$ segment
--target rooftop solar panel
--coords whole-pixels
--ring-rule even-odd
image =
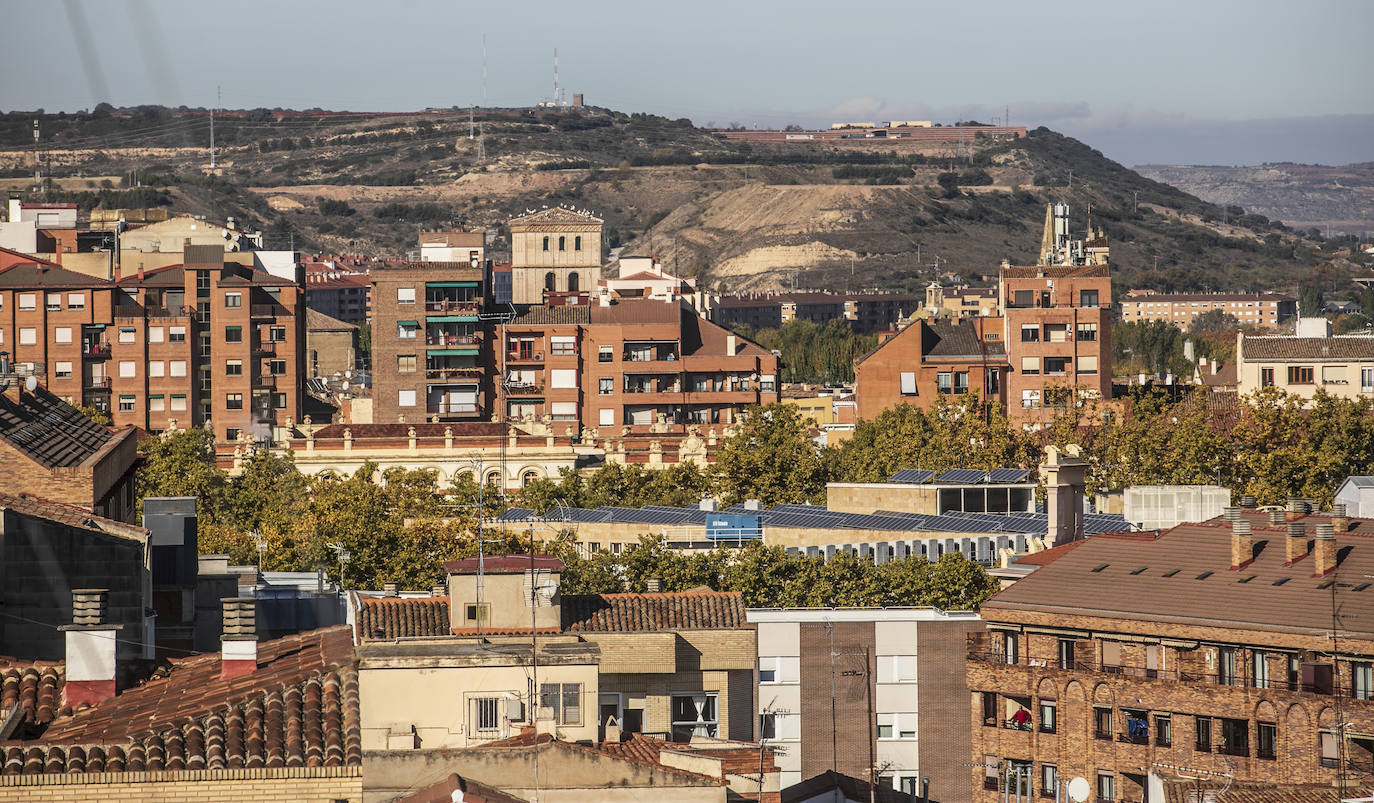
[[[1020,483],[1025,481],[1030,475],[1030,471],[1025,469],[1013,468],[998,468],[989,473],[988,482],[993,483]]]
[[[986,476],[986,472],[978,470],[968,469],[951,469],[936,477],[934,482],[945,484],[962,484],[979,483],[983,482]]]
[[[922,484],[928,482],[934,477],[936,472],[922,469],[904,469],[898,471],[887,480],[891,483],[899,483]]]

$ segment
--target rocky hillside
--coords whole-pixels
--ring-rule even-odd
[[[1144,165],[1134,169],[1146,177],[1172,185],[1209,202],[1222,206],[1237,206],[1281,221],[1294,229],[1319,228],[1324,234],[1328,226],[1332,233],[1362,234],[1374,230],[1374,161],[1337,167],[1283,163],[1236,167]]]
[[[454,110],[398,115],[263,111],[220,113],[216,125],[216,167],[209,169],[208,114],[143,108],[45,119],[44,171],[53,180],[47,197],[109,207],[157,204],[214,217],[233,215],[267,230],[269,246],[395,255],[414,245],[416,231],[455,225],[497,228],[510,216],[549,203],[590,209],[607,220],[609,243],[634,254],[659,253],[670,268],[729,289],[876,287],[915,290],[936,274],[954,271],[973,277],[993,273],[1003,258],[1022,263],[1035,257],[1046,201],[1073,204],[1077,225],[1104,228],[1111,238],[1119,288],[1146,286],[1165,290],[1288,287],[1323,263],[1350,268],[1334,251],[1253,213],[1241,216],[1110,161],[1087,145],[1042,128],[1020,141],[940,145],[893,142],[744,144],[727,141],[686,121],[592,109],[579,112],[488,110],[473,116]],[[31,115],[0,115],[0,182],[17,191],[31,184],[32,155],[25,137]]]

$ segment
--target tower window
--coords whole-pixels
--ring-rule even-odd
[[[566,237],[560,235],[558,243],[558,251],[566,251]]]

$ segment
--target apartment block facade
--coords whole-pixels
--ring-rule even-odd
[[[1237,331],[1236,367],[1239,392],[1243,395],[1268,387],[1275,387],[1292,394],[1312,398],[1319,390],[1333,396],[1354,399],[1374,399],[1374,336],[1289,337],[1285,336],[1249,336]]]
[[[962,677],[950,668],[959,664],[968,634],[983,629],[978,615],[970,612],[945,612],[930,608],[749,609],[748,621],[757,628],[760,739],[777,749],[784,788],[830,770],[918,796],[927,790],[932,801],[965,801],[969,800],[963,745],[970,744]],[[922,778],[929,780],[929,788],[923,791]]]
[[[721,425],[736,422],[745,407],[778,401],[777,358],[771,352],[702,318],[680,300],[626,300],[617,304],[533,308],[499,328],[502,414],[512,419],[549,417],[557,427],[622,427],[663,423]]]
[[[1014,793],[1060,800],[1070,779],[1087,779],[1093,801],[1147,801],[1151,772],[1167,781],[1198,777],[1236,782],[1312,784],[1366,788],[1374,781],[1374,600],[1369,591],[1374,558],[1367,534],[1374,521],[1348,518],[1339,506],[1328,515],[1308,513],[1304,501],[1291,499],[1287,513],[1228,509],[1224,518],[1176,527],[1160,535],[1102,535],[1083,541],[997,595],[980,609],[989,630],[970,640],[967,670],[973,740],[970,780],[975,800],[989,803]]]
[[[931,408],[942,398],[948,401],[965,394],[978,394],[988,401],[1006,407],[1009,366],[1000,318],[974,317],[956,321],[930,321],[919,319],[886,340],[876,349],[855,362],[855,392],[859,419],[872,420],[884,410],[904,403],[925,409]]]
[[[267,439],[290,418],[300,419],[305,334],[304,291],[301,282],[287,280],[223,259],[223,248],[215,246],[187,246],[184,264],[102,280],[37,260],[18,262],[0,272],[0,350],[10,351],[15,368],[35,374],[52,393],[70,402],[108,412],[116,426],[133,425],[151,431],[208,426],[219,441],[232,441],[243,435]]]
[[[1242,294],[1219,293],[1199,294],[1164,294],[1151,291],[1133,291],[1119,302],[1122,321],[1141,321],[1162,320],[1187,331],[1197,316],[1214,311],[1220,311],[1235,317],[1241,325],[1273,329],[1297,315],[1297,299],[1289,295],[1269,292]]]
[[[487,268],[485,264],[427,262],[375,268],[371,271],[372,299],[373,420],[378,423],[479,420],[488,416],[492,395],[492,375],[488,332],[481,318],[485,305]]]

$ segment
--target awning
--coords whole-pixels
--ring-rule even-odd
[[[480,281],[474,280],[472,281],[427,282],[425,283],[427,288],[473,288],[480,287]]]
[[[469,314],[465,315],[432,315],[426,316],[427,323],[473,322],[479,321],[479,316],[475,314]]]
[[[427,349],[426,352],[428,356],[465,356],[478,354],[480,350],[479,346],[474,345],[470,346],[453,348]]]
[[[405,326],[418,327],[419,325],[418,321],[412,320],[402,320],[397,322],[399,326]]]

